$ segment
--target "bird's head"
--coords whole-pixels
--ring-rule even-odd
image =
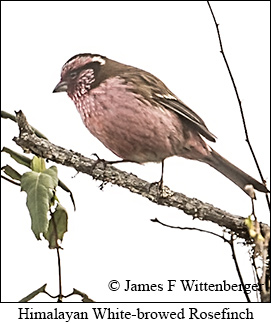
[[[78,96],[83,96],[91,90],[107,79],[118,75],[121,71],[125,69],[126,65],[117,62],[109,59],[104,56],[97,54],[83,53],[85,54],[79,54],[74,56],[67,61],[62,68],[61,75],[61,80],[56,86],[53,91],[54,93],[59,92],[67,92],[71,97],[75,94]]]
[[[67,61],[62,68],[61,75],[61,79],[52,92],[66,92],[70,95],[76,94],[83,95],[87,93],[92,88],[97,86],[100,82],[98,77],[100,73],[101,68],[107,63],[107,58],[100,55],[92,54],[79,54],[74,56]]]

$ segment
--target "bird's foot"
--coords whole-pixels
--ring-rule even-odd
[[[163,181],[160,180],[160,181],[150,183],[149,188],[149,192],[153,186],[157,186],[157,190],[159,191],[163,190]]]
[[[152,187],[154,187],[155,185],[157,192],[157,203],[159,203],[159,202],[163,197],[163,192],[164,190],[163,181],[161,180],[157,182],[154,182],[150,183],[149,188],[149,192],[151,191]]]
[[[97,158],[96,162],[95,160],[91,167],[91,171],[92,171],[96,168],[98,164],[102,163],[103,164],[103,168],[105,168],[108,163],[111,163],[103,159],[99,158],[99,156],[95,153],[91,154]]]
[[[105,159],[101,159],[96,153],[91,154],[97,158],[97,159],[98,160],[94,161],[91,167],[91,171],[95,171],[94,170],[97,166],[97,165],[101,163],[103,166],[103,170],[105,170],[105,169],[108,164],[112,164],[114,162],[103,160]],[[103,190],[105,186],[108,182],[103,179],[104,177],[104,175],[103,174],[101,179],[99,179],[103,182],[99,185],[100,190]]]
[[[149,185],[149,194],[152,188],[154,185],[157,191],[156,195],[157,203],[157,204],[161,204],[163,203],[161,202],[170,197],[174,194],[168,187],[163,184],[163,181],[160,180],[159,182],[154,182]]]

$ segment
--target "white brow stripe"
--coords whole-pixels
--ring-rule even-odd
[[[102,65],[103,65],[107,62],[100,56],[96,56],[92,57],[92,62],[98,62]]]

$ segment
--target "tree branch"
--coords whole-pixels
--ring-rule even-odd
[[[240,216],[233,215],[211,205],[203,202],[195,198],[190,198],[180,193],[172,191],[168,187],[164,187],[163,196],[157,195],[157,185],[152,185],[148,182],[139,178],[135,175],[120,170],[110,165],[105,166],[102,162],[97,164],[97,161],[86,157],[76,152],[55,145],[46,139],[37,137],[29,125],[23,113],[19,111],[16,116],[18,125],[20,130],[20,136],[12,139],[26,151],[30,152],[36,155],[65,166],[72,167],[79,172],[87,174],[93,177],[93,179],[102,181],[104,183],[109,182],[127,189],[134,193],[141,195],[153,202],[161,205],[173,207],[180,209],[185,213],[201,220],[210,221],[217,224],[222,227],[226,227],[229,231],[233,232],[239,237],[250,241],[251,239],[244,221],[246,219]],[[260,223],[263,237],[270,232],[270,227],[266,224]]]

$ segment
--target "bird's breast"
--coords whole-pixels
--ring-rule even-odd
[[[147,99],[134,92],[131,87],[118,78],[112,78],[102,83],[97,87],[84,94],[73,95],[72,98],[78,110],[85,125],[92,134],[102,142],[105,146],[122,159],[126,159],[140,163],[151,162],[159,162],[168,157],[175,155],[185,155],[189,150],[186,145],[187,140],[181,120],[174,112]]]

